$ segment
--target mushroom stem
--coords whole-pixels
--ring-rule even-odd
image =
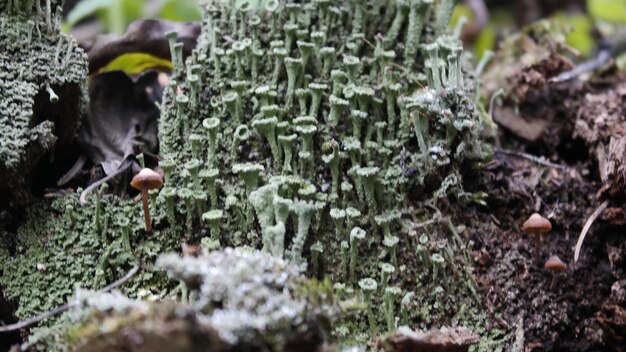
[[[143,207],[145,222],[145,228],[147,232],[151,232],[152,230],[151,221],[148,204],[148,191],[143,189],[142,194],[142,199]]]
[[[541,234],[537,233],[536,235],[535,233],[535,260],[537,265],[541,265]]]
[[[550,286],[550,290],[554,290],[556,288],[557,280],[557,275],[558,274],[554,273],[552,274],[552,278]]]

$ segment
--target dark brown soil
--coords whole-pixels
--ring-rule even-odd
[[[582,258],[577,264],[573,263],[573,248],[582,225],[597,203],[592,197],[597,185],[582,178],[578,169],[557,170],[535,165],[529,161],[498,157],[496,166],[486,175],[493,177],[490,207],[500,211],[483,213],[480,218],[485,224],[485,233],[475,235],[477,244],[474,254],[479,281],[483,287],[487,306],[496,325],[502,318],[508,326],[522,324],[526,346],[539,351],[586,351],[599,350],[603,345],[603,333],[595,317],[609,296],[611,286],[615,280],[607,254],[606,244],[624,242],[626,237],[616,229],[597,224],[585,243]],[[521,225],[526,218],[536,210],[552,221],[553,229],[543,240],[541,265],[535,264],[534,239],[522,233]],[[568,269],[557,277],[557,286],[551,290],[552,276],[542,265],[551,255],[557,255],[568,265]]]
[[[525,351],[626,351],[626,220],[624,208],[624,166],[626,143],[625,131],[626,91],[624,77],[609,70],[587,81],[573,81],[550,85],[549,78],[568,68],[559,55],[550,55],[544,60],[509,77],[510,98],[502,108],[497,109],[495,118],[501,125],[497,145],[507,144],[507,149],[497,149],[494,161],[484,173],[483,183],[489,195],[488,208],[479,208],[475,223],[464,221],[468,228],[480,229],[474,234],[477,281],[481,284],[494,326],[517,326],[524,334]],[[541,265],[535,264],[534,239],[522,233],[521,224],[535,211],[552,221],[553,230],[543,238]],[[590,215],[605,200],[610,205],[594,223],[582,247],[581,258],[574,264],[574,247],[583,226]],[[557,277],[556,287],[551,289],[551,275],[542,265],[552,255],[558,255],[569,267]],[[539,160],[536,155],[549,158]]]

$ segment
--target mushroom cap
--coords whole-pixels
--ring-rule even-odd
[[[295,91],[296,96],[299,97],[304,97],[308,96],[311,92],[310,89],[306,88],[297,88]]]
[[[212,168],[208,169],[204,169],[199,172],[199,177],[203,178],[204,179],[214,179],[219,176],[219,169],[215,168]]]
[[[270,90],[271,89],[270,86],[266,85],[264,85],[257,87],[255,90],[255,94],[264,95],[262,94],[267,94]]]
[[[298,67],[302,65],[303,64],[303,60],[300,58],[296,58],[288,57],[284,59],[284,62],[287,68],[292,67]],[[283,50],[287,51],[284,49],[283,49]]]
[[[375,95],[375,91],[371,87],[365,86],[355,86],[354,88],[354,92],[357,96],[361,96],[372,97]]]
[[[238,80],[236,81],[231,81],[230,84],[231,88],[235,90],[236,91],[240,89],[244,89],[251,84],[249,82],[245,80]],[[238,95],[240,95],[239,93]]]
[[[185,169],[192,171],[197,172],[201,164],[199,160],[194,158],[190,160],[184,165]]]
[[[146,191],[154,189],[160,189],[163,185],[163,178],[156,172],[148,168],[144,168],[132,178],[130,185],[134,188],[142,191]]]
[[[203,138],[204,137],[198,134],[190,134],[188,138],[190,142],[191,140],[192,142],[196,141],[202,141]]]
[[[296,43],[299,49],[303,49],[307,50],[307,49],[312,51],[314,47],[314,44],[309,42],[303,41],[297,41]]]
[[[551,222],[537,213],[533,213],[523,224],[522,229],[525,233],[530,234],[543,234],[549,232],[552,228]]]
[[[335,160],[335,156],[332,152],[331,154],[325,154],[321,156],[322,160],[325,164],[329,164],[333,162]]]
[[[250,137],[250,133],[248,127],[245,125],[241,125],[237,127],[233,135],[234,135],[237,140],[241,141],[246,140]]]
[[[303,196],[310,196],[316,193],[317,189],[314,184],[307,184],[302,187],[298,189],[298,195]]]
[[[560,272],[566,269],[566,265],[557,255],[553,255],[548,259],[544,265],[544,269],[552,271],[555,272]]]
[[[352,118],[357,119],[363,121],[367,120],[368,115],[364,112],[359,110],[351,110],[350,114],[350,118]]]

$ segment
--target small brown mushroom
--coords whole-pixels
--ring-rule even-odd
[[[527,234],[535,236],[535,254],[536,258],[535,258],[537,265],[540,265],[541,257],[541,236],[551,230],[552,226],[549,220],[548,220],[537,213],[533,213],[523,224],[522,229]]]
[[[557,278],[558,274],[566,269],[566,265],[557,255],[553,255],[545,262],[544,268],[552,273],[552,279],[550,287],[552,291],[556,286]]]
[[[159,189],[163,186],[163,178],[156,172],[148,168],[145,168],[135,175],[131,181],[130,185],[134,188],[140,190],[142,193],[142,197],[146,231],[151,232],[152,228],[149,210],[148,205],[148,190]]]

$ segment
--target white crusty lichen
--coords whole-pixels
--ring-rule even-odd
[[[165,270],[171,278],[185,282],[198,292],[198,300],[193,304],[198,311],[209,314],[199,313],[200,321],[209,325],[216,329],[220,337],[226,344],[235,345],[256,339],[260,336],[275,333],[272,337],[278,346],[286,343],[290,333],[302,328],[315,329],[316,321],[331,319],[335,312],[335,308],[331,301],[331,295],[322,288],[311,291],[315,299],[304,293],[310,282],[300,275],[295,267],[286,261],[256,250],[226,248],[225,250],[212,252],[198,257],[181,257],[175,254],[162,255],[157,261],[157,265]]]

